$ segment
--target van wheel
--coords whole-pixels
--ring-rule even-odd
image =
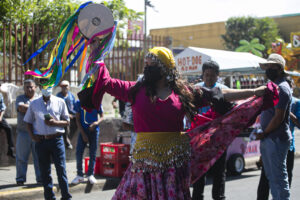
[[[245,163],[244,158],[241,154],[234,154],[229,158],[227,166],[227,170],[231,173],[229,174],[236,175],[240,175],[243,171],[245,167]]]

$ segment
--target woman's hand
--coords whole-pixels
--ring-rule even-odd
[[[261,86],[259,87],[254,89],[254,95],[259,96],[263,96],[267,87],[265,86]]]

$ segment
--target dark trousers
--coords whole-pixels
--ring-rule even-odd
[[[265,174],[264,169],[262,166],[261,173],[261,174],[257,191],[257,200],[268,200],[269,198],[269,185],[268,180]],[[286,165],[287,163],[287,169],[289,186],[291,189],[292,177],[292,173],[294,165],[294,156],[295,152],[293,151],[288,151]]]
[[[44,189],[44,196],[46,200],[51,200],[55,199],[55,195],[53,191],[53,183],[51,173],[51,160],[53,160],[55,166],[62,197],[61,200],[68,200],[72,197],[69,192],[68,180],[67,177],[66,170],[65,153],[65,149],[63,139],[61,135],[52,139],[46,140],[42,140],[36,143],[36,150],[38,157],[40,170]]]
[[[14,146],[12,138],[12,129],[10,125],[9,125],[5,119],[6,118],[2,118],[2,121],[0,123],[0,129],[3,129],[6,133],[8,148],[8,150],[12,150],[12,149]]]
[[[224,200],[225,198],[225,191],[226,171],[226,150],[223,154],[216,162],[209,171],[208,174],[210,171],[213,177],[212,198],[215,200]],[[206,173],[198,180],[193,184],[193,190],[192,199],[195,200],[203,200],[204,198],[204,188],[205,186],[207,173]]]

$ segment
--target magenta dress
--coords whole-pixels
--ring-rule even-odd
[[[112,199],[116,200],[121,199],[127,200],[131,199],[176,200],[191,199],[189,187],[194,182],[206,172],[222,154],[226,148],[241,131],[252,123],[263,108],[263,97],[252,98],[238,105],[228,113],[223,116],[202,125],[183,135],[179,135],[183,128],[183,120],[185,113],[183,109],[178,95],[173,92],[166,100],[157,99],[153,104],[147,96],[145,88],[141,88],[136,97],[135,103],[132,107],[135,132],[137,132],[138,140],[140,135],[141,143],[137,142],[135,147],[136,153],[133,159],[123,177]],[[130,88],[136,83],[111,78],[105,66],[100,69],[94,93],[94,98],[102,98],[104,91],[126,102],[130,102],[128,96]],[[174,133],[174,137],[167,137],[170,139],[162,139],[156,141],[158,145],[152,144],[154,140],[148,141],[147,132],[167,133],[171,134]],[[168,146],[168,150],[164,150],[164,146]],[[162,135],[157,138],[164,138]],[[164,157],[160,161],[160,156]],[[161,153],[165,155],[156,155]]]

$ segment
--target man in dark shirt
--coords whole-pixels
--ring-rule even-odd
[[[272,196],[274,200],[289,200],[290,196],[286,163],[287,153],[289,149],[291,140],[292,139],[291,132],[289,128],[289,115],[291,108],[292,93],[289,85],[286,80],[284,71],[285,61],[281,55],[277,54],[270,54],[266,62],[260,64],[262,69],[266,70],[266,76],[279,87],[279,101],[276,106],[262,112],[261,117],[261,125],[264,133],[257,134],[257,139],[261,139],[260,149],[265,172],[270,186]]]

